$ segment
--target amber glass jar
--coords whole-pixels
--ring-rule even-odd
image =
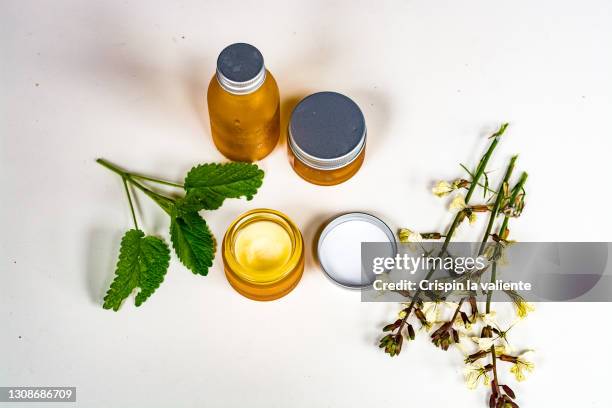
[[[359,169],[364,161],[366,141],[366,128],[364,116],[358,106],[350,98],[335,92],[319,92],[304,98],[295,108],[290,119],[288,131],[288,147],[290,162],[295,172],[308,182],[320,185],[333,185],[341,183],[352,177]]]
[[[264,301],[277,299],[289,293],[298,283],[301,278],[304,267],[304,246],[301,232],[293,222],[283,213],[268,209],[256,209],[240,215],[229,227],[224,237],[222,245],[222,255],[226,277],[234,289],[250,299]]]
[[[225,48],[220,54],[217,61],[217,72],[210,82],[207,95],[212,137],[217,149],[230,160],[250,162],[260,160],[271,152],[278,142],[280,129],[280,104],[278,87],[274,78],[265,68],[262,54],[252,44],[236,43]]]

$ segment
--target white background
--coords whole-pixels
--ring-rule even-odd
[[[608,1],[302,1],[3,1],[0,6],[1,139],[0,334],[0,386],[77,385],[79,407],[275,407],[486,406],[486,390],[470,391],[463,385],[461,353],[438,351],[422,335],[393,360],[376,348],[380,327],[395,316],[397,304],[361,304],[359,294],[331,285],[309,255],[303,280],[289,296],[275,302],[258,303],[239,296],[226,282],[219,256],[208,277],[194,276],[174,258],[164,283],[148,302],[137,310],[131,298],[118,313],[101,309],[101,299],[112,277],[121,234],[132,224],[120,179],[94,162],[100,156],[133,170],[178,181],[196,163],[223,160],[211,141],[204,94],[219,51],[231,42],[244,41],[257,45],[278,82],[283,103],[283,123],[294,101],[314,91],[335,90],[351,96],[365,112],[369,133],[367,157],[362,170],[350,181],[329,189],[308,184],[293,173],[287,161],[284,142],[260,164],[266,171],[265,183],[254,201],[232,200],[219,211],[203,214],[219,240],[232,219],[249,208],[270,207],[287,213],[300,226],[308,245],[325,218],[351,210],[371,211],[394,227],[439,230],[451,220],[445,202],[430,195],[433,180],[462,176],[459,161],[473,166],[486,145],[486,136],[504,120],[511,123],[491,166],[498,178],[510,154],[520,153],[518,169],[529,171],[527,208],[521,220],[511,224],[513,238],[525,241],[611,241],[610,139],[612,130],[612,4]],[[608,363],[612,362],[610,304],[539,304],[536,314],[512,330],[515,346],[536,348],[536,370],[527,382],[516,385],[505,368],[502,374],[515,389],[522,407],[609,407]],[[140,220],[147,233],[167,236],[168,219],[145,197],[139,196]],[[479,228],[465,225],[458,238],[476,237]]]

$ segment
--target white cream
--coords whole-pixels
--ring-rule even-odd
[[[333,220],[323,231],[318,247],[318,258],[325,272],[335,281],[345,286],[356,287],[362,286],[370,282],[362,282],[361,261],[361,242],[394,242],[392,233],[385,224],[381,221],[367,214],[348,214],[336,219],[340,222],[342,217],[346,217],[346,220],[335,225]]]

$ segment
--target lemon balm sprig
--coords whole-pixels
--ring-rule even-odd
[[[263,182],[264,173],[257,165],[246,163],[204,164],[193,167],[186,176],[184,184],[177,183],[129,172],[103,159],[96,159],[98,163],[121,177],[135,227],[127,231],[122,239],[114,279],[104,299],[103,307],[117,311],[123,302],[134,290],[138,289],[135,300],[136,306],[140,306],[162,283],[168,268],[170,259],[170,249],[163,239],[153,236],[147,236],[139,227],[129,186],[133,186],[153,200],[170,218],[170,238],[175,253],[183,264],[195,274],[205,276],[212,265],[215,251],[215,240],[206,222],[199,214],[199,210],[214,210],[219,208],[226,198],[237,198],[244,197],[248,200],[252,199]],[[141,182],[146,181],[182,189],[186,192],[183,196],[171,197],[155,191]]]

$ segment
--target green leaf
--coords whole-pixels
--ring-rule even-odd
[[[187,194],[185,197],[179,198],[174,202],[172,206],[172,210],[169,214],[172,216],[173,211],[179,213],[197,212],[203,209],[202,203],[200,199],[199,199],[194,195]]]
[[[178,199],[171,218],[170,233],[171,239],[175,252],[182,263],[194,273],[206,276],[214,258],[215,248],[214,238],[205,221],[196,211],[187,211],[182,208],[183,199]]]
[[[220,207],[226,198],[239,198],[245,196],[247,200],[251,200],[263,182],[264,173],[256,164],[233,162],[222,164],[204,164],[192,168],[186,176],[184,185],[188,197],[195,198],[200,204],[200,209],[214,210]]]
[[[117,311],[125,298],[129,296],[135,288],[141,288],[135,299],[135,303],[138,307],[148,299],[162,282],[169,266],[170,252],[166,243],[159,238],[145,235],[141,230],[131,229],[125,233],[121,241],[119,257],[115,273],[115,277],[104,299],[103,308]]]

